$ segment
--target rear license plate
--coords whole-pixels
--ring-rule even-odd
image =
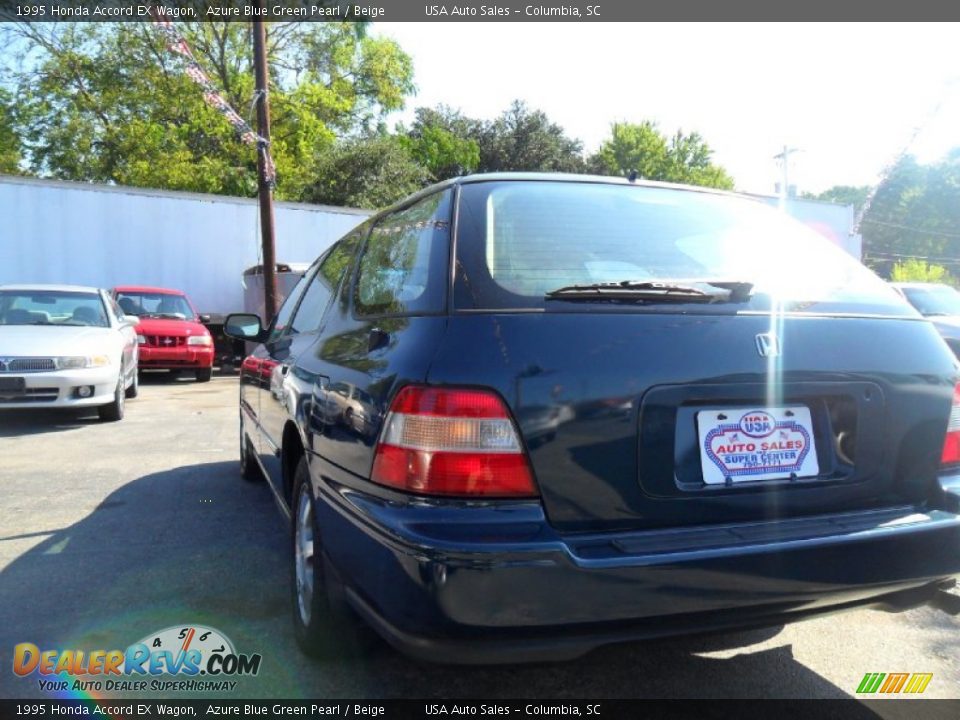
[[[22,377],[0,377],[0,394],[10,395],[13,394],[22,394],[25,390],[25,379]]]
[[[700,453],[704,484],[725,484],[729,478],[732,483],[789,478],[794,475],[799,478],[817,476],[819,472],[811,418],[809,408],[800,406],[711,410],[697,412]]]

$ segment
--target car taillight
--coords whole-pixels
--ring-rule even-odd
[[[502,399],[492,392],[480,390],[407,386],[397,394],[386,417],[384,430],[376,451],[371,479],[378,484],[420,494],[468,497],[536,497],[538,493],[514,423]]]
[[[954,387],[953,400],[946,435],[942,451],[941,460],[941,465],[952,465],[960,463],[960,382]]]

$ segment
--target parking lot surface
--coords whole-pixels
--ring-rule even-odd
[[[0,698],[44,697],[35,675],[23,679],[11,673],[13,646],[26,641],[44,648],[121,649],[170,625],[200,624],[220,629],[242,653],[260,653],[264,659],[258,676],[239,679],[235,691],[214,693],[215,697],[528,698],[704,697],[851,698],[866,672],[933,672],[925,697],[960,697],[960,621],[931,607],[893,615],[871,610],[860,610],[794,624],[777,635],[767,631],[624,645],[598,650],[575,662],[491,668],[437,666],[412,660],[381,644],[365,653],[322,663],[302,656],[295,646],[289,612],[287,528],[266,486],[240,480],[237,459],[237,378],[223,375],[206,384],[162,376],[144,379],[140,397],[127,404],[127,417],[120,423],[99,423],[94,414],[0,411]],[[170,693],[180,697],[204,697],[199,693]]]

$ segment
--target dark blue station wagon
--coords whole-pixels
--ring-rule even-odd
[[[364,222],[318,258],[266,329],[254,315],[232,315],[226,324],[231,335],[260,343],[242,368],[240,403],[241,472],[249,479],[265,478],[291,523],[292,603],[296,638],[307,653],[325,653],[358,619],[405,653],[442,662],[508,662],[572,658],[602,644],[665,635],[780,624],[819,613],[867,605],[894,610],[930,601],[960,573],[960,399],[957,362],[934,328],[879,278],[806,227],[756,201],[717,191],[589,177],[504,174],[460,178],[433,186]]]

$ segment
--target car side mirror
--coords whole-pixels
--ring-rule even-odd
[[[235,313],[227,316],[224,322],[224,334],[230,337],[246,341],[261,342],[265,339],[265,334],[259,316],[254,314],[242,313]]]
[[[211,316],[208,314],[200,314],[199,316],[199,320],[201,324],[209,324],[211,321]]]
[[[119,318],[120,325],[133,327],[139,324],[139,317],[132,315],[124,315]]]

